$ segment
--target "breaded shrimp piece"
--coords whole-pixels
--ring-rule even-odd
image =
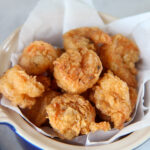
[[[47,71],[48,70],[53,71],[53,61],[58,57],[55,48],[51,45],[42,41],[35,41],[25,48],[19,60],[19,65],[23,68],[24,68],[27,73],[29,74],[38,75],[43,73]]]
[[[36,100],[35,98],[27,96],[28,95],[18,93],[14,90],[12,89],[11,85],[7,84],[1,86],[0,84],[0,94],[1,92],[4,96],[5,97],[10,101],[12,105],[17,106],[19,106],[21,108],[30,108],[28,109],[33,108],[31,107],[35,104]],[[0,83],[1,85],[1,80]],[[6,87],[1,87],[4,86]]]
[[[66,92],[70,93],[74,93],[78,94],[83,92],[92,87],[97,81],[102,70],[102,67],[101,62],[99,58],[96,53],[90,50],[84,50],[80,52],[79,51],[75,51],[70,49],[70,50],[62,54],[61,57],[57,58],[55,62],[54,60],[54,76],[56,80],[58,86],[65,90]]]
[[[41,83],[36,80],[36,77],[29,76],[20,66],[17,65],[12,68],[8,70],[7,71],[0,79],[0,93],[1,93],[7,98],[15,105],[17,105],[21,107],[22,108],[29,107],[35,104],[35,99],[33,98],[40,96],[44,91],[44,87]]]
[[[129,87],[130,98],[132,110],[132,113],[134,109],[137,101],[137,96],[138,94],[136,89],[135,88]]]
[[[49,119],[49,122],[50,124],[57,133],[60,138],[65,139],[72,139],[72,138],[77,136],[81,133],[82,134],[86,134],[90,132],[91,131],[90,128],[93,129],[94,132],[95,130],[93,126],[97,126],[92,122],[95,122],[95,110],[89,102],[89,101],[78,95],[64,94],[65,95],[58,96],[52,99],[51,104],[46,108]],[[103,129],[102,127],[100,128],[100,127],[97,129]],[[89,125],[92,123],[93,123],[91,126]],[[106,127],[105,130],[107,130]]]
[[[37,81],[43,84],[46,91],[47,90],[49,89],[51,85],[51,81],[50,77],[44,76],[45,75],[40,75],[36,77]]]
[[[69,31],[63,35],[64,43],[64,47],[67,51],[69,49],[80,50],[84,49],[96,51],[98,50],[96,48],[98,44],[110,44],[111,42],[111,37],[107,34],[101,30],[97,27],[82,27],[80,28],[74,29]]]
[[[121,129],[123,127],[123,123],[129,120],[132,109],[131,108],[131,104],[129,94],[129,89],[126,83],[118,78],[118,77],[113,75],[113,73],[109,71],[108,73],[105,73],[103,77],[99,79],[96,86],[91,90],[93,90],[90,96],[90,100],[95,103],[96,108],[100,111],[102,119],[107,119],[107,122],[109,118],[110,119],[109,121],[113,122],[115,128]]]
[[[122,35],[118,34],[114,36],[112,36],[112,44],[109,45],[105,44],[100,48],[100,58],[102,62],[102,64],[105,68],[109,69],[116,75],[121,79],[126,82],[129,86],[136,88],[137,87],[137,83],[136,78],[137,71],[135,67],[135,63],[139,60],[139,51],[137,47],[133,42]]]
[[[111,130],[111,127],[109,122],[104,121],[102,122],[97,123],[93,122],[91,123],[89,128],[91,128],[89,129],[93,132],[100,130],[106,131]]]
[[[23,114],[33,123],[37,126],[39,126],[39,127],[43,124],[48,120],[46,111],[46,107],[49,105],[53,98],[61,94],[59,93],[54,91],[50,89],[42,94],[44,95],[38,98],[37,99],[33,107],[30,109],[27,108],[22,110]]]

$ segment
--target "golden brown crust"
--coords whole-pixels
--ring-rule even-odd
[[[23,53],[20,58],[19,61],[19,65],[25,69],[27,73],[35,75],[37,75],[41,74],[45,72],[49,69],[51,70],[49,71],[53,71],[53,61],[58,57],[57,54],[57,53],[53,46],[49,44],[42,41],[35,41],[32,43],[24,49]]]
[[[61,55],[61,57],[57,58],[55,62],[54,60],[54,76],[59,87],[70,93],[81,93],[92,87],[97,81],[102,70],[102,67],[101,62],[99,58],[95,52],[88,50],[84,50],[80,52],[79,51],[69,50]]]
[[[102,116],[100,116],[104,119],[107,119],[107,122],[110,116],[110,121],[114,123],[114,127],[119,129],[123,127],[123,124],[124,122],[129,120],[130,119],[131,109],[131,105],[129,97],[129,89],[126,83],[118,78],[119,77],[115,76],[110,72],[106,73],[105,73],[103,77],[98,81],[96,86],[92,88],[94,89],[93,90],[90,96],[91,102],[92,100],[95,104],[97,109],[101,112]]]
[[[133,111],[135,107],[137,100],[137,96],[138,94],[136,89],[131,87],[129,87],[130,98],[132,110]]]
[[[39,127],[45,123],[48,119],[51,126],[56,132],[61,139],[71,139],[81,134],[86,134],[100,130],[107,131],[111,129],[110,123],[113,123],[114,127],[118,129],[122,128],[124,123],[130,120],[130,116],[135,107],[137,99],[137,93],[136,89],[137,85],[136,77],[137,71],[134,64],[139,60],[139,51],[136,45],[131,41],[125,37],[119,34],[111,37],[107,34],[96,27],[84,27],[71,30],[63,35],[65,49],[55,48],[51,45],[42,41],[35,41],[25,48],[22,55],[19,60],[19,64],[25,69],[23,69],[18,65],[8,70],[0,79],[0,93],[10,100],[13,105],[20,107],[29,120]],[[97,113],[101,118],[96,118],[96,121],[104,121],[99,123],[95,122],[96,114],[94,104],[96,105]],[[106,71],[101,74],[103,68],[102,63]],[[87,99],[92,100],[92,105]],[[36,76],[29,76],[28,74],[33,75],[38,75]],[[105,73],[108,69],[112,70]],[[61,91],[60,93],[53,90]],[[82,96],[76,95],[81,94]],[[66,94],[61,94],[66,92]]]
[[[47,107],[47,111],[49,119],[51,125],[54,129],[59,135],[62,138],[68,139],[72,139],[73,137],[77,136],[81,133],[82,134],[86,134],[90,132],[89,126],[91,122],[95,121],[95,110],[89,102],[82,97],[78,95],[64,94],[64,95],[56,97],[52,100],[51,104]]]
[[[8,70],[7,71],[0,79],[0,93],[1,93],[7,98],[15,105],[17,105],[21,107],[22,108],[29,107],[29,108],[33,106],[35,102],[35,97],[41,96],[44,91],[44,87],[41,83],[36,80],[36,77],[34,77],[27,75],[23,69],[19,66],[17,65],[12,68]]]
[[[97,123],[93,122],[89,125],[91,126],[89,127],[92,132],[94,132],[100,130],[106,131],[111,130],[111,127],[109,122],[103,121],[105,122],[101,122]]]
[[[104,44],[100,49],[100,58],[104,67],[111,70],[116,75],[123,80],[130,86],[135,88],[137,87],[137,83],[136,78],[137,71],[135,67],[135,63],[139,60],[139,51],[137,47],[133,42],[122,35],[118,34],[112,37],[112,44],[108,45],[109,44]]]
[[[84,49],[89,50],[97,51],[97,48],[96,48],[98,44],[105,44],[103,43],[109,44],[111,43],[111,39],[108,34],[107,34],[101,30],[97,27],[83,27],[79,28],[71,30],[63,35],[64,43],[64,47],[66,50],[71,49],[75,50],[79,50],[79,51]]]
[[[64,94],[63,95],[55,97],[51,102],[51,104],[46,108],[49,119],[49,121],[54,130],[55,130],[60,138],[65,139],[72,139],[72,138],[77,136],[81,133],[82,134],[87,134],[91,131],[94,132],[98,130],[102,130],[107,131],[111,129],[109,122],[102,122],[96,123],[95,120],[95,110],[89,102],[82,97],[78,95]]]

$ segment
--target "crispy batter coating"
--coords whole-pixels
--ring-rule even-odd
[[[96,53],[90,50],[84,50],[80,52],[79,51],[69,50],[61,55],[61,57],[57,58],[55,62],[54,60],[54,76],[59,87],[70,93],[81,93],[92,87],[97,81],[102,70],[102,67],[101,62],[99,58]]]
[[[45,123],[48,118],[47,119],[46,107],[49,105],[53,98],[61,94],[59,93],[49,89],[48,91],[44,92],[42,96],[38,98],[37,98],[36,102],[32,108],[30,109],[27,108],[22,110],[22,111],[29,120],[35,124],[35,125],[40,127],[41,125]]]
[[[136,89],[135,88],[129,87],[130,98],[132,110],[132,113],[134,109],[137,101],[137,96],[138,94]]]
[[[51,82],[50,77],[47,77],[43,75],[40,75],[36,77],[37,81],[43,84],[45,89],[45,90],[49,90],[50,86],[51,86]]]
[[[135,63],[139,60],[139,51],[137,47],[133,42],[122,35],[118,34],[112,37],[112,44],[109,45],[105,44],[100,48],[100,58],[102,62],[102,65],[108,69],[112,70],[114,74],[124,81],[130,86],[135,88],[137,87],[137,83],[136,78],[137,71],[135,67]]]
[[[32,43],[24,49],[23,53],[20,58],[19,61],[19,65],[25,69],[28,74],[38,75],[43,73],[50,69],[51,73],[53,70],[53,61],[58,57],[57,54],[57,53],[53,46],[49,44],[42,41],[35,41]]]
[[[129,89],[126,83],[118,78],[118,77],[113,75],[113,73],[109,71],[108,73],[105,73],[103,77],[98,81],[96,86],[91,90],[93,90],[90,96],[90,98],[95,104],[96,107],[103,115],[100,116],[105,120],[106,118],[107,120],[110,119],[110,121],[114,123],[114,127],[120,129],[123,127],[123,123],[129,120],[130,119],[131,109],[131,105],[129,95]]]
[[[83,27],[79,28],[71,30],[63,35],[64,43],[64,47],[67,51],[69,49],[80,50],[85,49],[90,50],[97,51],[97,45],[100,44],[109,44],[111,43],[111,39],[109,35],[104,32],[97,27]]]
[[[47,107],[47,111],[49,119],[49,121],[51,125],[58,134],[58,135],[60,138],[71,139],[76,136],[77,136],[81,133],[82,134],[86,134],[90,132],[91,131],[90,129],[91,127],[92,131],[96,131],[96,129],[106,130],[106,131],[110,129],[110,126],[104,124],[104,125],[96,123],[94,123],[95,121],[95,110],[89,102],[82,97],[78,95],[64,94],[65,95],[55,97],[51,102],[52,103],[48,106]]]
[[[44,91],[44,87],[41,83],[36,80],[36,77],[33,77],[26,74],[26,72],[19,66],[17,65],[12,68],[8,70],[7,71],[0,79],[0,93],[1,93],[7,98],[15,105],[17,105],[22,108],[28,107],[29,108],[33,106],[35,102],[35,97],[41,96]]]
[[[90,127],[89,127],[92,132],[94,132],[100,130],[106,131],[111,130],[111,127],[109,122],[103,121],[105,122],[94,123],[96,122],[91,122]]]
[[[59,135],[62,138],[71,139],[76,136],[78,136],[80,132],[83,134],[85,134],[89,132],[89,126],[90,122],[93,122],[95,118],[95,111],[94,109],[89,102],[85,100],[80,96],[76,95],[64,94],[64,95],[56,97],[52,100],[51,104],[47,107],[47,111],[49,118],[50,123],[51,125]]]

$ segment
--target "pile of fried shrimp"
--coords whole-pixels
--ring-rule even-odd
[[[87,134],[90,132],[94,132],[98,130],[108,131],[113,128],[120,129],[124,128],[124,123],[129,121],[131,119],[131,115],[135,108],[137,97],[137,79],[136,81],[137,70],[135,66],[139,59],[139,51],[135,43],[126,37],[120,34],[118,34],[111,36],[101,30],[97,27],[83,27],[68,31],[63,36],[63,42],[64,48],[56,48],[50,44],[43,41],[34,41],[24,49],[18,61],[18,64],[7,70],[0,78],[0,93],[14,105],[19,107],[25,116],[33,123],[37,126],[40,127],[47,125],[55,131],[60,138],[70,140],[77,136]]]

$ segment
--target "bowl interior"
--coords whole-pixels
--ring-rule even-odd
[[[29,141],[33,144],[39,146],[40,148],[47,149],[64,149],[69,150],[77,148],[80,150],[86,149],[91,150],[96,150],[100,148],[102,150],[110,149],[114,150],[126,148],[124,149],[131,149],[137,146],[143,142],[150,137],[150,127],[144,128],[141,130],[135,132],[121,139],[110,144],[97,146],[89,146],[89,147],[73,145],[63,143],[47,137],[38,132],[33,128],[19,115],[13,111],[6,108],[2,106],[0,106],[0,122],[7,122],[13,125],[16,130],[16,134],[17,133],[28,141]],[[0,67],[0,76],[4,71],[8,69],[8,66],[10,66],[10,62],[8,61],[10,57],[11,52],[15,52],[16,48],[17,48],[18,38],[20,30],[20,28],[19,28],[11,34],[3,43],[0,47],[0,55],[2,52],[1,50],[7,49],[7,54],[5,58],[0,56],[0,60],[4,60],[4,65]],[[102,13],[98,13],[104,21],[105,23],[109,23],[117,19],[113,17]]]

